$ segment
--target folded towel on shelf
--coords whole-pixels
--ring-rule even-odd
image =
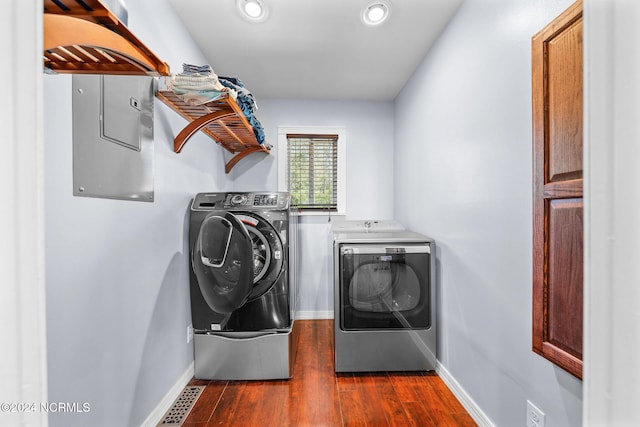
[[[217,90],[222,92],[229,91],[228,88],[221,84],[216,75],[201,75],[193,74],[194,75],[174,74],[170,82],[170,87],[175,87],[184,90]]]
[[[232,89],[221,84],[217,76],[213,71],[210,65],[199,66],[187,64],[183,64],[183,73],[172,75],[168,83],[168,88],[181,97],[188,105],[201,105],[220,98],[224,94],[230,94],[235,100],[238,94]]]
[[[221,98],[222,96],[227,94],[229,92],[224,92],[213,90],[203,90],[199,91],[191,90],[184,90],[173,87],[173,92],[177,95],[187,104],[193,106],[205,104],[209,102],[214,101]]]
[[[208,64],[202,65],[200,66],[191,64],[183,63],[183,74],[208,74],[213,73],[213,71],[212,67]]]

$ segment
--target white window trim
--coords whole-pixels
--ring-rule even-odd
[[[337,185],[337,212],[331,212],[330,215],[346,215],[346,128],[343,126],[278,126],[278,133],[277,159],[278,165],[278,191],[288,191],[286,175],[287,171],[287,134],[338,134]],[[301,215],[327,215],[327,212],[309,211],[302,210]]]

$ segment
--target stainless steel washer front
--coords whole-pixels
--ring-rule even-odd
[[[290,280],[289,269],[294,260],[290,255],[291,236],[296,236],[296,222],[290,220],[289,193],[254,192],[250,193],[199,193],[192,201],[190,208],[190,232],[189,241],[191,253],[190,287],[192,319],[194,329],[195,377],[201,379],[232,380],[282,379],[292,377],[296,350],[296,334],[294,317],[296,298],[295,284]]]

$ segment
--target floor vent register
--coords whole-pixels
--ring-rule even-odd
[[[182,426],[187,417],[206,386],[186,386],[163,417],[161,422],[157,425],[162,427],[175,426]]]

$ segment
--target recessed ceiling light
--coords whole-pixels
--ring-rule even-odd
[[[361,18],[365,24],[374,26],[382,23],[387,20],[390,14],[390,6],[388,2],[383,0],[374,0],[366,5],[362,11]]]
[[[268,11],[263,1],[261,0],[237,0],[237,6],[242,16],[246,19],[252,22],[260,22],[265,21],[268,15]]]

